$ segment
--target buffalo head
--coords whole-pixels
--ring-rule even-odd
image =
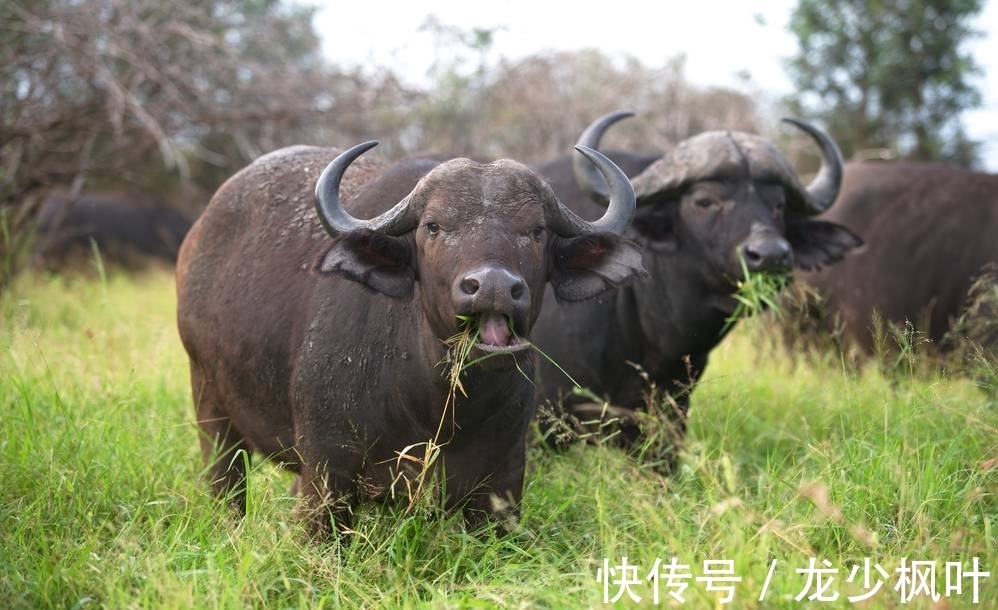
[[[698,259],[703,280],[719,289],[742,277],[741,260],[750,271],[786,273],[794,266],[809,270],[835,262],[861,241],[844,227],[812,218],[833,204],[842,181],[842,160],[837,145],[823,131],[801,120],[783,119],[807,133],[821,149],[822,161],[818,175],[805,187],[778,148],[760,135],[730,131],[710,131],[685,140],[632,179],[638,206],[633,226],[640,243],[651,251],[666,254],[680,252],[688,259]],[[578,144],[596,147],[608,126],[632,114],[618,111],[598,119],[581,136]],[[581,187],[597,201],[605,201],[605,187],[601,179],[581,163],[573,164]]]
[[[410,298],[418,280],[420,306],[435,335],[442,339],[457,333],[462,320],[472,320],[478,325],[478,350],[493,353],[518,351],[530,346],[525,339],[538,314],[545,282],[550,279],[558,299],[573,301],[589,298],[614,287],[641,269],[640,253],[620,237],[634,212],[634,193],[625,175],[602,154],[581,145],[577,149],[609,185],[607,210],[600,219],[590,222],[580,218],[560,202],[546,182],[523,165],[507,159],[484,164],[461,158],[438,165],[423,177],[409,193],[391,209],[371,220],[359,220],[345,211],[337,195],[343,173],[353,160],[377,143],[368,141],[343,153],[322,173],[316,188],[317,212],[329,235],[339,236],[317,265],[321,273],[338,273],[391,297]]]

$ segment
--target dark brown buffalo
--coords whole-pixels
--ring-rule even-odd
[[[936,163],[886,163],[871,162],[846,164],[842,193],[837,204],[821,217],[841,224],[861,235],[867,246],[838,265],[821,271],[801,274],[799,279],[813,287],[823,302],[820,308],[825,329],[838,331],[845,343],[869,353],[875,348],[874,312],[884,321],[900,326],[908,322],[934,342],[941,341],[962,309],[974,278],[990,263],[998,263],[998,176]]]
[[[93,244],[97,247],[104,263],[131,268],[139,267],[150,260],[174,264],[179,248],[192,222],[164,203],[147,196],[123,193],[87,193],[77,197],[61,194],[50,195],[39,208],[37,242],[34,258],[44,267],[54,270],[77,266],[83,261],[91,261]]]
[[[644,409],[650,382],[676,400],[673,433],[680,440],[684,431],[691,385],[704,372],[710,351],[722,340],[735,306],[736,281],[742,278],[741,257],[750,271],[786,274],[792,267],[815,268],[835,262],[861,241],[843,226],[812,218],[830,206],[838,193],[842,162],[837,146],[826,134],[802,121],[787,120],[812,136],[824,157],[817,177],[805,188],[781,152],[768,140],[755,134],[727,131],[707,132],[685,140],[664,157],[643,157],[626,153],[607,153],[632,179],[638,207],[628,235],[643,248],[643,262],[650,276],[601,299],[579,304],[548,302],[534,330],[534,342],[578,382],[614,405],[613,413],[624,420],[622,437],[631,445],[641,438],[641,430],[629,420],[632,411]],[[589,217],[600,212],[607,198],[603,181],[587,169],[565,157],[539,168],[559,197],[578,214]],[[539,382],[542,400],[560,402],[580,420],[593,419],[597,409],[586,396],[573,395],[571,381],[554,367],[541,364]],[[614,113],[597,120],[579,139],[579,144],[596,147],[606,127],[630,113]],[[659,455],[666,470],[671,467],[675,455],[675,446]]]
[[[218,191],[182,246],[177,275],[179,332],[190,357],[193,393],[214,489],[244,511],[246,466],[239,449],[271,457],[295,472],[313,533],[348,527],[351,507],[362,498],[405,493],[406,455],[424,461],[427,441],[439,444],[448,507],[463,506],[466,518],[476,520],[521,499],[525,457],[525,435],[534,411],[532,376],[535,361],[527,340],[549,281],[557,298],[572,301],[593,297],[641,273],[639,252],[621,236],[633,213],[633,193],[625,176],[599,153],[582,149],[612,184],[612,204],[596,222],[582,220],[563,207],[545,181],[525,167],[508,159],[482,164],[468,160],[404,162],[388,167],[360,156],[373,142],[344,151],[296,146],[263,156],[229,180]],[[480,331],[472,359],[489,357],[464,371],[455,401],[446,375],[447,339],[459,333],[462,316]]]

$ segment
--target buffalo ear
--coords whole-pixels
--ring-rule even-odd
[[[549,279],[559,301],[579,301],[593,297],[611,289],[633,278],[648,276],[642,265],[642,253],[636,245],[622,237],[613,235],[600,234],[569,238],[558,238],[554,239],[552,263]]]
[[[411,241],[404,237],[393,237],[366,230],[357,230],[338,236],[330,248],[320,259],[314,269],[322,275],[340,275],[393,298],[406,299],[412,297],[416,276],[412,263],[412,248]]]
[[[863,245],[862,239],[844,226],[826,221],[810,219],[788,219],[786,227],[786,236],[793,249],[795,266],[808,270],[814,270],[841,260],[848,251]]]

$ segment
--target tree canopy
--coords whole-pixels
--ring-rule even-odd
[[[363,79],[338,71],[325,60],[311,22],[314,9],[272,0],[189,0],[167,3],[151,0],[15,0],[0,3],[0,258],[0,288],[15,266],[12,259],[27,247],[31,219],[42,197],[55,189],[77,194],[84,189],[108,188],[155,192],[193,215],[203,207],[208,195],[223,179],[260,154],[288,144],[322,142],[322,128],[337,123],[326,117],[343,117],[343,124],[358,114],[359,90],[391,101],[397,89],[377,79]]]
[[[327,57],[312,24],[314,9],[291,0],[180,0],[169,4],[154,0],[11,0],[0,4],[0,286],[15,269],[14,257],[27,250],[31,215],[49,192],[109,189],[153,193],[192,216],[200,211],[220,183],[260,154],[294,143],[344,147],[376,137],[382,143],[377,154],[390,158],[425,152],[455,156],[510,157],[531,164],[571,152],[571,145],[589,122],[612,109],[633,109],[640,117],[613,131],[607,145],[659,151],[700,130],[716,128],[753,129],[756,121],[754,99],[732,90],[694,87],[687,82],[681,56],[660,67],[648,67],[629,57],[617,62],[596,50],[540,54],[513,62],[492,60],[493,30],[460,31],[430,18],[425,29],[438,38],[438,63],[427,86],[406,84],[389,67],[372,65],[346,70],[337,65],[335,39]]]
[[[896,156],[924,160],[948,160],[970,166],[976,159],[976,144],[962,127],[961,112],[979,106],[981,98],[971,79],[980,70],[966,48],[966,43],[977,34],[970,22],[982,9],[982,0],[845,0],[831,3],[823,0],[799,0],[788,26],[799,42],[799,53],[787,62],[786,69],[797,91],[788,101],[789,108],[806,117],[823,119],[840,144],[846,156]]]
[[[292,11],[273,1],[242,1],[163,3],[150,1],[96,0],[50,0],[41,2],[6,2],[0,10],[0,147],[6,169],[0,179],[0,203],[23,198],[36,189],[56,185],[67,187],[98,176],[128,177],[152,154],[168,169],[186,176],[196,159],[217,163],[223,151],[204,148],[202,139],[221,132],[243,158],[251,158],[281,141],[273,135],[296,127],[322,109],[323,62],[310,24],[311,10],[297,8]]]

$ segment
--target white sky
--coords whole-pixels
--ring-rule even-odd
[[[423,81],[437,56],[433,34],[419,30],[431,14],[443,25],[464,29],[501,27],[494,37],[493,58],[504,57],[515,60],[541,51],[598,48],[612,57],[634,56],[650,67],[660,67],[679,53],[686,53],[686,78],[700,85],[723,85],[746,91],[746,84],[737,75],[749,73],[751,88],[782,96],[793,91],[781,61],[797,52],[796,41],[785,29],[796,0],[739,1],[733,0],[613,0],[605,4],[574,2],[545,2],[541,0],[492,0],[484,3],[471,0],[428,0],[409,2],[382,0],[355,0],[348,2],[318,1],[320,8],[314,25],[324,41],[325,54],[340,65],[382,65],[416,83]],[[984,72],[977,82],[985,100],[982,109],[967,113],[963,121],[971,138],[982,141],[982,159],[987,170],[998,173],[998,0],[987,0],[975,26],[986,33],[969,47]]]

